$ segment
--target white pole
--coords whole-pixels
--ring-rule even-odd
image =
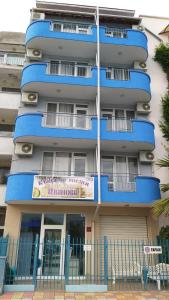
[[[99,23],[99,7],[97,6],[96,20],[97,30],[97,125],[98,123],[97,128],[97,164],[98,182],[98,205],[102,204],[101,203],[101,178],[100,171],[101,173],[100,158],[100,42]]]

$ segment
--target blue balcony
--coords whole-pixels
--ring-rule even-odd
[[[87,69],[88,74],[85,76],[72,76],[68,75],[52,74],[50,70],[50,64],[46,63],[33,63],[35,64],[30,64],[23,69],[21,85],[22,91],[28,91],[37,92],[41,95],[48,97],[57,97],[55,96],[76,99],[95,99],[96,95],[97,74],[97,70],[95,67]]]
[[[103,118],[101,120],[101,150],[108,150],[113,148],[114,151],[118,151],[125,148],[125,151],[131,151],[138,152],[142,150],[153,150],[155,146],[154,127],[153,123],[145,120],[139,120],[133,119],[135,120],[120,119],[114,120],[116,119],[107,120]]]
[[[89,58],[95,58],[96,52],[96,26],[80,26],[80,24],[66,23],[53,22],[49,20],[39,20],[31,23],[27,29],[26,36],[26,47],[38,49],[42,50],[43,55],[67,56]]]
[[[150,79],[149,75],[144,72],[137,70],[132,69],[132,70],[123,69],[105,68],[101,68],[100,75],[101,81],[101,100],[103,103],[114,104],[127,104],[136,105],[137,102],[146,102],[150,101],[151,97],[150,86]]]
[[[110,190],[109,188],[110,184],[108,179],[108,176],[102,176],[101,179],[101,191],[102,203],[107,203],[111,204],[122,203],[134,205],[146,205],[148,206],[152,204],[155,200],[160,199],[160,188],[159,183],[160,183],[159,179],[152,177],[140,176],[136,176],[135,181],[130,183],[126,176],[118,176],[114,178],[114,182],[112,184],[114,190]]]
[[[157,178],[151,177],[137,176],[134,183],[127,183],[119,185],[115,184],[114,187],[115,190],[109,190],[108,185],[109,187],[108,176],[101,176],[101,190],[102,204],[115,205],[123,205],[129,204],[132,206],[151,206],[154,200],[160,199],[160,194],[159,181]],[[9,175],[8,178],[6,196],[6,203],[23,203],[28,204],[35,203],[37,204],[50,203],[54,201],[61,202],[65,202],[65,200],[61,200],[49,199],[33,199],[32,196],[33,185],[34,177],[35,173],[26,173],[17,173]],[[97,175],[94,178],[94,200],[87,201],[87,205],[97,204],[98,198],[98,184]],[[81,201],[86,202],[86,200],[74,200],[77,202],[81,203]],[[67,201],[73,202],[73,200],[66,200]]]
[[[9,175],[8,178],[7,185],[6,198],[5,202],[11,204],[9,203],[14,203],[33,204],[31,203],[41,204],[46,203],[44,204],[50,203],[54,201],[61,202],[65,204],[67,200],[69,202],[73,202],[73,200],[69,200],[47,199],[33,199],[32,196],[33,187],[34,179],[34,175],[38,175],[35,173],[29,173],[23,172],[21,173],[17,173]],[[87,201],[87,205],[91,204],[91,205],[97,202],[97,177],[95,177],[94,180],[94,199],[92,200],[79,200],[75,199],[74,202],[82,202]]]
[[[94,67],[78,65],[74,66],[68,64],[68,70],[63,76],[64,69],[64,65],[60,65],[56,62],[50,64],[44,63],[36,63],[28,65],[23,69],[21,87],[23,91],[28,91],[37,92],[41,95],[48,97],[61,97],[79,99],[88,99],[92,100],[96,98],[97,76],[97,68]],[[101,90],[101,102],[110,104],[135,104],[138,102],[145,102],[149,101],[151,97],[150,88],[150,77],[146,73],[136,70],[131,70],[108,68],[101,68],[100,72],[101,82],[100,80]],[[63,66],[63,70],[59,70]],[[77,75],[79,74],[84,76]]]
[[[26,33],[26,47],[29,48],[40,49],[44,55],[67,56],[87,58],[96,58],[97,29],[95,25],[64,22],[53,22],[49,20],[39,20],[30,24]],[[147,58],[147,39],[145,34],[140,31],[132,29],[111,28],[100,26],[101,62],[106,63],[113,63],[130,64],[136,61],[145,61]]]
[[[80,148],[94,148],[97,140],[97,119],[96,117],[67,114],[53,114],[55,118],[55,125],[52,126],[48,121],[48,114],[36,113],[27,113],[17,117],[14,136],[15,142],[28,142],[37,145],[47,145],[52,146],[57,143],[60,147],[70,147],[70,143],[73,141],[75,147]],[[133,151],[137,152],[143,150],[153,150],[155,142],[154,139],[154,126],[152,123],[145,120],[132,120],[130,121],[125,119],[117,120],[107,120],[103,118],[101,120],[101,149],[107,151],[111,149],[118,152],[125,144],[125,151]]]
[[[138,30],[132,29],[109,28],[101,26],[100,29],[100,52],[101,60],[105,63],[111,63],[130,64],[136,61],[145,61],[148,55],[147,44],[147,39],[146,34]]]
[[[53,127],[50,125],[46,125],[47,115],[43,115],[42,113],[26,113],[28,114],[21,115],[17,117],[16,122],[14,138],[16,142],[28,142],[33,143],[36,145],[44,145],[52,146],[56,144],[60,147],[66,147],[70,148],[71,143],[73,142],[74,147],[79,148],[87,148],[89,147],[94,148],[96,143],[97,135],[97,121],[96,117],[91,117],[87,116],[82,121],[82,116],[72,115],[66,115],[62,114],[58,115],[55,115],[57,119],[57,125]]]

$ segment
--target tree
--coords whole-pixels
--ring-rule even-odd
[[[168,82],[168,87],[169,85],[169,44],[166,44],[162,43],[156,48],[154,60],[158,62],[161,66],[163,70],[166,74]],[[168,89],[165,95],[162,99],[162,120],[159,125],[162,131],[163,135],[167,142],[169,141],[169,92]],[[165,198],[163,198],[155,201],[153,205],[153,213],[155,216],[159,216],[163,214],[168,217],[169,217],[169,197]],[[167,149],[167,155],[163,158],[158,161],[157,164],[160,167],[168,168],[169,170],[169,149]],[[162,192],[169,192],[169,183],[165,184],[162,184],[161,187]]]

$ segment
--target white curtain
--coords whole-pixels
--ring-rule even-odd
[[[119,191],[125,191],[127,188],[127,170],[126,157],[122,157],[118,156],[117,158],[116,156],[116,179],[115,177],[116,182],[115,187],[116,185],[116,190]]]
[[[59,104],[59,108],[58,121],[58,127],[67,128],[72,128],[73,126],[73,104],[66,104],[62,103],[64,104]]]
[[[124,112],[124,110],[115,110],[115,121],[116,131],[125,131],[127,129],[126,126],[126,122]]]
[[[71,162],[71,158],[69,153],[64,152],[60,153],[62,152],[58,152],[56,153],[55,162],[55,174],[59,176],[64,176],[64,175],[68,176],[70,174],[71,166],[70,167]]]

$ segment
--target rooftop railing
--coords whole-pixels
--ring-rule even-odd
[[[67,22],[61,22],[57,21],[52,23],[52,30],[56,32],[63,32],[72,33],[88,35],[91,34],[91,25],[87,24],[82,24]]]
[[[110,27],[106,27],[105,31],[105,35],[108,37],[119,38],[127,38],[127,30],[122,28],[116,28]]]

